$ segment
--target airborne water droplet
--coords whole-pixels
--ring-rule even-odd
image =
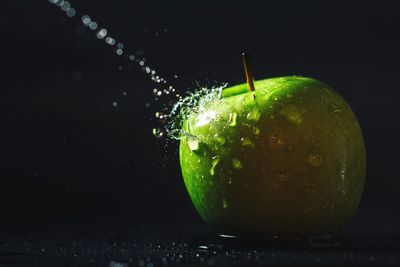
[[[121,49],[117,49],[116,52],[116,54],[120,56],[121,55],[123,54],[123,50]]]
[[[152,131],[153,135],[158,138],[162,137],[164,134],[164,132],[159,128],[153,128]]]
[[[111,37],[107,37],[105,40],[106,43],[110,45],[114,45],[115,43],[115,39],[114,39]]]
[[[104,39],[107,35],[108,32],[107,29],[102,28],[102,30],[101,28],[97,34],[97,38],[100,39]]]
[[[91,18],[87,15],[83,15],[81,19],[83,24],[86,26],[90,26],[89,25],[91,21]]]
[[[88,26],[91,30],[96,30],[98,26],[98,25],[95,21],[91,21]]]
[[[63,11],[65,11],[69,10],[71,5],[70,5],[69,1],[63,1],[60,6]]]
[[[229,113],[229,117],[228,124],[229,126],[234,127],[237,125],[237,113],[235,112],[230,114]]]

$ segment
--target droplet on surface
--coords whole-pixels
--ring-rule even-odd
[[[272,142],[277,145],[279,145],[283,143],[283,142],[279,135],[277,134],[273,134],[271,138]]]
[[[241,161],[235,158],[233,159],[232,160],[232,164],[233,168],[238,169],[242,169],[243,167],[243,165]]]
[[[287,174],[282,172],[282,173],[279,174],[278,177],[277,177],[280,182],[287,182],[288,180],[288,176]]]
[[[214,140],[220,145],[224,145],[226,141],[224,137],[220,136],[219,134],[215,134],[214,136]]]
[[[254,145],[251,140],[251,139],[247,137],[242,137],[240,141],[241,141],[241,145],[244,146],[254,146]]]
[[[229,115],[228,125],[231,127],[235,127],[237,124],[237,113],[235,112],[230,114]]]
[[[330,103],[328,107],[328,111],[330,115],[329,114],[329,118],[331,118],[336,114],[341,114],[342,112],[341,108],[338,104],[334,103]]]
[[[253,133],[256,135],[258,135],[260,132],[259,128],[257,127],[253,127]]]
[[[189,136],[188,138],[187,136],[187,144],[190,150],[194,151],[198,151],[200,148],[200,144],[198,138],[197,138],[193,136]]]
[[[320,154],[312,152],[308,156],[308,160],[309,164],[316,167],[321,165],[322,161],[322,156]]]
[[[210,173],[213,177],[215,174],[215,167],[218,165],[219,161],[219,156],[214,156],[212,159]]]
[[[296,106],[290,105],[286,105],[281,109],[280,114],[284,116],[288,121],[290,123],[294,125],[298,125],[302,123],[303,119],[301,114],[299,110]]]
[[[228,207],[228,203],[226,199],[224,197],[222,200],[222,205],[224,209],[227,209]]]
[[[246,117],[247,117],[247,120],[253,121],[257,121],[259,120],[261,116],[261,112],[256,108],[253,109],[253,110],[248,113]]]

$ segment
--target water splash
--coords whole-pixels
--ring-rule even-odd
[[[228,85],[226,84],[218,87],[210,88],[200,88],[194,92],[190,93],[185,97],[181,98],[175,103],[170,112],[168,116],[169,120],[166,129],[170,138],[178,140],[182,138],[183,136],[187,136],[189,134],[184,132],[182,128],[183,124],[183,121],[187,119],[190,113],[194,112],[199,113],[205,110],[205,105],[210,102],[221,98],[221,93],[223,89]],[[212,115],[208,114],[207,119]]]

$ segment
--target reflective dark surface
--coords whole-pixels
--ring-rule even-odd
[[[68,266],[217,266],[361,266],[398,266],[400,255],[398,241],[399,235],[347,235],[346,237],[324,238],[309,240],[272,239],[263,241],[237,240],[228,239],[210,235],[195,222],[181,221],[178,228],[176,222],[164,223],[162,231],[157,223],[149,228],[134,226],[125,227],[120,224],[112,224],[111,228],[103,227],[97,227],[93,224],[87,228],[81,226],[69,227],[63,230],[54,229],[34,234],[14,235],[2,240],[0,244],[0,262],[2,266]]]

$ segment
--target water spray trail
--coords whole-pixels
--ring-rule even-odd
[[[117,41],[110,33],[106,28],[100,27],[98,23],[92,18],[88,15],[85,14],[81,15],[81,23],[88,28],[96,33],[96,37],[100,40],[102,40],[108,45],[114,48],[114,52],[119,56],[123,56],[130,61],[135,62],[140,68],[144,72],[149,75],[151,80],[157,83],[166,88],[167,89],[155,89],[156,91],[155,95],[160,97],[163,93],[166,94],[171,94],[175,92],[175,88],[171,85],[168,85],[167,80],[160,76],[156,71],[156,70],[147,65],[143,50],[138,50],[133,53],[129,53],[125,52],[124,47],[124,43]],[[78,15],[76,9],[72,7],[71,3],[69,1],[59,0],[49,0],[50,3],[55,5],[59,7],[68,17],[72,18]]]
[[[213,88],[201,88],[194,92],[189,94],[184,98],[179,94],[173,86],[168,84],[167,80],[157,74],[156,70],[147,65],[143,50],[138,50],[133,53],[129,53],[125,51],[124,43],[117,41],[105,27],[101,27],[93,18],[86,14],[78,15],[76,10],[69,1],[61,0],[49,0],[50,3],[60,8],[68,17],[73,18],[79,15],[83,25],[95,33],[97,39],[104,41],[109,46],[113,48],[116,55],[123,56],[128,60],[136,63],[142,71],[149,75],[151,80],[161,86],[152,90],[156,101],[163,95],[175,98],[175,104],[172,108],[169,106],[164,106],[161,111],[157,111],[154,115],[161,127],[152,128],[152,132],[154,136],[159,138],[168,136],[174,139],[178,139],[183,135],[180,123],[187,117],[190,111],[200,108],[206,102],[211,101],[219,97],[221,91],[226,85]],[[117,107],[119,103],[113,102],[113,107]],[[177,74],[173,76],[177,79]]]

